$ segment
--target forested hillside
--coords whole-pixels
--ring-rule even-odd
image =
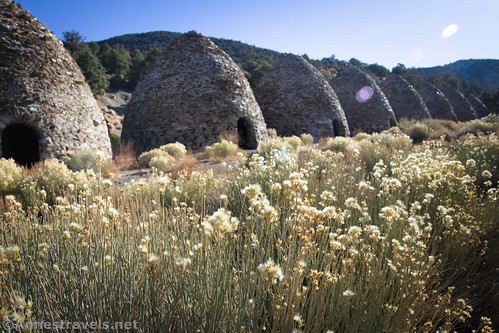
[[[116,88],[133,90],[143,74],[153,61],[179,33],[163,31],[123,35],[96,42],[85,42],[81,34],[76,31],[69,31],[64,33],[64,43],[80,67],[95,94],[101,94],[109,88]],[[427,68],[406,68],[402,63],[390,70],[382,65],[364,63],[354,57],[348,61],[336,59],[334,55],[321,59],[311,59],[306,55],[302,55],[324,74],[328,80],[334,77],[344,66],[351,65],[358,67],[367,72],[377,80],[381,80],[391,74],[401,74],[412,80],[427,80],[439,87],[450,85],[466,94],[472,94],[482,99],[491,112],[499,113],[499,60],[488,59],[468,60],[461,60],[454,63],[442,66]],[[256,84],[261,76],[272,66],[281,53],[272,50],[261,48],[238,41],[216,38],[210,38],[234,60],[241,68],[252,86]]]
[[[471,59],[467,60],[460,60],[450,64],[440,66],[425,68],[417,68],[417,71],[426,76],[432,76],[441,74],[447,72],[449,72],[455,75],[462,80],[475,80],[482,85],[487,86],[499,86],[499,60],[493,59]]]

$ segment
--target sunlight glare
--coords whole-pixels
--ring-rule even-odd
[[[368,86],[363,86],[356,94],[356,99],[359,103],[363,103],[368,101],[372,97],[374,93],[374,89],[372,87]]]
[[[441,34],[443,38],[448,38],[455,34],[457,32],[458,28],[459,27],[455,24],[451,24],[445,28],[442,32]]]
[[[424,51],[420,49],[414,49],[410,51],[408,59],[410,63],[416,64],[421,62],[423,60],[424,56]]]

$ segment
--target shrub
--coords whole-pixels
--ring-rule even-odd
[[[343,137],[335,137],[333,138],[328,138],[324,144],[325,145],[321,148],[324,150],[329,150],[329,151],[345,153],[350,152],[354,149],[357,148],[356,142],[349,138]]]
[[[415,125],[411,127],[406,130],[406,134],[411,138],[414,144],[418,144],[423,142],[423,141],[428,139],[430,135],[430,131],[428,127],[425,124],[421,123],[416,123]]]
[[[73,174],[69,168],[61,161],[54,159],[49,159],[40,164],[32,170],[33,179],[36,183],[37,188],[42,189],[46,192],[48,201],[52,203],[55,202],[55,198],[65,193],[68,184],[72,183]]]
[[[165,156],[169,155],[167,152],[160,148],[157,148],[150,150],[143,153],[139,156],[138,161],[139,167],[146,168],[147,168],[151,165],[149,165],[152,158],[161,156]]]
[[[260,155],[267,158],[275,157],[277,153],[277,155],[287,155],[293,151],[293,146],[282,138],[276,137],[268,140],[259,144],[257,150]]]
[[[120,149],[121,142],[120,135],[114,131],[110,129],[109,135],[113,154],[117,154]]]
[[[149,167],[156,169],[158,171],[165,172],[169,170],[175,162],[175,158],[167,154],[165,155],[161,155],[152,157],[149,163]]]
[[[5,194],[12,193],[16,188],[24,177],[23,172],[23,168],[17,165],[13,159],[8,159],[0,158],[0,194]]]
[[[205,147],[205,150],[208,155],[209,158],[212,159],[217,160],[221,159],[237,154],[239,151],[239,147],[235,144],[229,141],[225,140],[221,140],[221,141]]]
[[[103,171],[105,176],[109,176],[119,171],[126,170],[130,169],[136,166],[137,162],[133,148],[132,143],[128,143],[124,145],[121,145],[117,151],[115,152],[113,160],[108,163]]]
[[[179,142],[174,142],[176,143],[171,143],[161,146],[160,145],[160,149],[164,151],[177,160],[186,156],[187,152],[185,145]]]
[[[480,133],[490,133],[496,131],[498,127],[494,122],[486,121],[483,120],[485,119],[476,119],[478,120],[473,120],[466,123],[457,131],[457,136],[458,138],[464,136],[468,134],[472,134],[477,135]]]
[[[300,135],[300,138],[303,144],[306,145],[313,145],[314,141],[314,139],[312,135],[310,134],[304,133]]]
[[[471,165],[473,170],[471,170],[473,175],[476,177],[477,184],[483,188],[490,187],[484,185],[489,181],[491,182],[490,186],[497,186],[499,179],[499,138],[494,132],[488,135],[482,134],[475,135],[469,134],[459,138],[452,148],[455,157],[465,165]]]
[[[292,137],[285,137],[282,139],[294,149],[292,150],[295,150],[304,143],[302,141],[299,137],[295,136],[290,136]]]
[[[276,129],[272,128],[268,128],[267,131],[269,139],[270,138],[277,138],[278,134]]]
[[[84,150],[73,153],[70,157],[66,162],[66,166],[73,171],[92,170],[97,173],[102,171],[106,166],[110,162],[104,160],[99,154],[92,150]]]

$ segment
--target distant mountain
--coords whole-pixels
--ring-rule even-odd
[[[253,71],[259,66],[272,64],[279,56],[279,52],[250,45],[242,42],[232,40],[209,37],[213,42],[222,49],[243,69],[247,71]],[[121,44],[128,50],[138,49],[142,51],[147,51],[157,47],[166,47],[170,40],[181,34],[178,33],[165,31],[155,31],[153,32],[141,33],[121,35],[97,42],[101,46],[105,44],[112,46],[117,44]]]
[[[460,79],[469,81],[474,80],[478,81],[481,85],[488,86],[499,86],[499,60],[493,59],[470,59],[468,60],[460,60],[450,64],[440,66],[425,68],[417,68],[416,70],[424,76],[434,76],[446,72],[450,72],[457,76]]]

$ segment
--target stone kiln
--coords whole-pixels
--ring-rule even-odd
[[[403,118],[419,120],[431,117],[428,108],[422,98],[410,83],[399,75],[392,75],[381,82],[380,87],[387,98],[399,122]]]
[[[396,117],[386,97],[381,90],[372,77],[358,68],[353,66],[349,66],[344,69],[330,82],[338,97],[345,113],[350,128],[350,132],[354,134],[359,131],[363,131],[369,133],[382,131],[397,125]]]
[[[451,87],[446,87],[441,90],[445,95],[453,107],[455,113],[459,121],[467,121],[478,118],[476,112],[473,107],[463,94],[457,90]]]
[[[443,92],[430,83],[421,81],[420,83],[415,85],[416,89],[429,109],[432,118],[448,120],[457,121],[457,117],[454,111],[453,107]]]
[[[292,54],[287,54],[279,59],[270,71],[264,74],[254,91],[268,127],[276,129],[279,135],[284,136],[299,135],[303,133],[313,134],[316,139],[320,137],[349,136],[349,130],[346,118],[337,96],[327,81],[319,71],[303,58]]]
[[[20,164],[29,166],[38,161],[49,157],[64,158],[79,150],[91,150],[102,153],[107,158],[111,158],[111,147],[107,128],[103,115],[80,70],[62,44],[50,31],[28,12],[7,0],[0,0],[0,149],[1,157],[14,159]]]
[[[122,140],[133,143],[137,152],[146,151],[164,144],[179,141],[190,149],[197,150],[218,140],[225,133],[237,133],[239,137],[239,144],[242,148],[255,149],[258,143],[267,139],[266,127],[262,114],[247,80],[240,69],[228,55],[208,39],[194,32],[189,32],[171,41],[165,51],[156,61],[137,86],[128,105],[123,124]]]

